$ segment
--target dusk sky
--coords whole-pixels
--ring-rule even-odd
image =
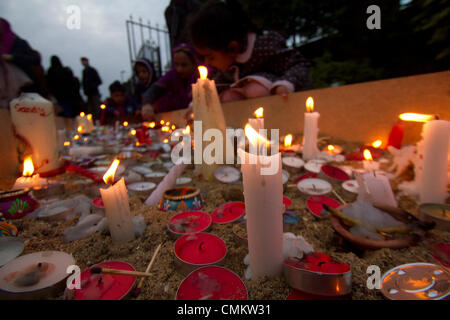
[[[140,16],[144,22],[150,21],[153,26],[157,23],[165,28],[164,10],[171,0],[49,0],[0,0],[0,16],[10,22],[13,30],[18,36],[28,41],[33,48],[41,53],[43,66],[46,71],[49,66],[49,60],[52,55],[58,55],[64,65],[69,66],[81,80],[82,67],[80,61],[81,56],[89,57],[91,65],[97,69],[103,81],[100,91],[103,99],[109,94],[108,87],[113,81],[121,79],[121,70],[126,71],[123,78],[128,79],[131,74],[126,29],[126,21],[131,14],[136,21]],[[72,30],[67,27],[67,21],[71,15],[67,11],[70,5],[78,6],[81,11],[81,28]],[[136,28],[137,35],[140,40],[140,34]],[[163,47],[163,57],[165,52]]]

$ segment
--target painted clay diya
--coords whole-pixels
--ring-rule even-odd
[[[234,273],[226,268],[215,266],[206,266],[198,269],[190,273],[183,281],[178,288],[175,299],[178,300],[247,300],[248,298],[246,287],[240,278]]]
[[[284,275],[287,282],[292,288],[311,294],[326,296],[340,296],[350,294],[352,285],[352,275],[350,267],[347,264],[339,262],[324,254],[320,253],[314,253],[306,255],[300,259],[292,257],[285,260],[283,265]]]
[[[320,170],[319,177],[320,178],[329,181],[330,183],[339,184],[350,179],[347,173],[339,168],[334,166],[327,165],[323,165]]]
[[[223,261],[227,253],[227,248],[225,242],[215,235],[207,233],[197,233],[183,236],[176,241],[174,245],[174,253],[176,258],[177,270],[183,274],[187,274],[200,267],[218,264]]]
[[[73,300],[121,300],[127,297],[130,293],[136,281],[136,277],[131,276],[104,274],[92,274],[91,269],[95,267],[100,267],[120,270],[135,271],[135,268],[131,265],[125,262],[119,261],[108,261],[92,266],[91,268],[84,270],[81,274],[81,289],[74,289],[70,295]]]
[[[203,232],[209,229],[212,223],[212,216],[204,212],[198,211],[188,211],[178,214],[171,218],[168,224],[168,230],[173,236],[180,237],[189,234]]]
[[[324,209],[323,204],[325,204],[332,208],[338,208],[342,205],[339,202],[334,199],[327,196],[310,196],[307,200],[307,207],[310,213],[315,217],[321,219],[325,217],[328,217],[328,215],[324,216],[323,213]]]
[[[436,229],[438,229],[446,231],[450,231],[450,206],[443,204],[436,204],[427,203],[419,205],[419,217],[422,221],[431,222],[436,222]]]
[[[29,193],[29,189],[24,190],[4,192],[0,194],[0,213],[2,213],[5,219],[10,220],[18,219],[22,218],[28,214],[39,208],[39,204]]]
[[[381,291],[384,296],[391,300],[441,300],[450,296],[450,274],[448,269],[433,264],[425,263],[411,263],[398,266],[386,272],[382,278]]]
[[[168,189],[163,195],[160,201],[159,205],[159,209],[164,212],[169,211],[196,211],[202,209],[203,205],[203,201],[201,196],[200,189],[191,187],[177,187],[179,188]]]
[[[68,277],[67,268],[72,265],[75,265],[75,261],[72,255],[63,252],[55,251],[42,251],[21,256],[9,262],[0,269],[0,299],[40,299],[55,296],[63,292],[66,285],[65,279]]]
[[[222,224],[234,222],[242,218],[245,213],[245,203],[237,201],[235,202],[229,202],[222,205],[215,209],[211,215],[213,223],[218,224]]]

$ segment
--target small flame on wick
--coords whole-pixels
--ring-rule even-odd
[[[284,141],[284,146],[286,147],[290,147],[292,144],[293,138],[292,134],[289,134],[285,136]]]
[[[87,117],[88,120],[92,120],[93,117],[92,114],[88,114]]]
[[[106,105],[104,104],[103,104],[99,107],[103,110],[107,109],[106,108]]]
[[[434,115],[421,114],[415,113],[404,113],[399,115],[399,118],[404,121],[423,122],[427,122],[436,118]]]
[[[190,125],[187,125],[185,129],[182,131],[184,135],[190,134]]]
[[[151,122],[150,124],[150,128],[155,128],[156,124],[155,122]]]
[[[312,97],[308,97],[306,101],[306,108],[307,112],[313,112],[314,110],[314,101]]]
[[[208,73],[208,69],[204,66],[199,66],[198,68],[200,76],[200,79],[203,80],[207,79]]]
[[[80,125],[79,127],[78,125],[77,132],[82,133],[84,130],[83,126]]]
[[[373,161],[373,158],[371,152],[367,149],[365,149],[363,153],[364,157],[365,160],[369,161]]]
[[[135,134],[136,136],[136,130],[134,129],[133,128],[130,132],[130,134],[134,136]]]
[[[161,128],[161,131],[164,132],[169,132],[170,128],[169,130],[169,127],[165,126]]]
[[[73,140],[79,140],[80,138],[80,136],[79,135],[75,135],[73,138]]]
[[[262,107],[258,108],[258,109],[254,111],[254,114],[256,118],[262,118],[264,113],[264,109],[265,108]]]
[[[83,112],[81,112],[80,115],[80,117],[85,117],[85,113]]]
[[[34,171],[34,166],[32,160],[32,156],[30,155],[25,158],[23,165],[23,176],[26,177],[30,177],[33,175]]]
[[[374,148],[380,148],[382,144],[382,140],[377,140],[373,142],[372,145]]]
[[[68,141],[65,141],[64,144],[64,146],[69,146],[72,144]]]
[[[124,123],[123,121],[123,126],[126,127],[130,124],[126,121]]]
[[[328,151],[332,151],[335,150],[335,146],[333,145],[328,145],[327,148]]]
[[[103,179],[106,184],[111,183],[111,185],[114,181],[114,176],[117,169],[119,165],[120,161],[117,159],[115,159],[103,177]]]
[[[246,124],[245,128],[244,129],[245,134],[251,143],[256,143],[260,141],[268,146],[270,145],[270,142],[265,138],[258,133],[250,124]]]
[[[164,143],[168,144],[166,143],[169,143],[169,141],[170,140],[166,139],[165,138]]]
[[[165,121],[163,120],[161,120],[160,123],[162,125],[164,125]]]

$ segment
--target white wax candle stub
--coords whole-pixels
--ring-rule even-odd
[[[153,171],[152,170],[146,167],[142,166],[134,166],[136,167],[132,167],[132,170],[137,173],[144,175],[149,174]]]
[[[156,184],[155,183],[147,182],[137,182],[139,183],[135,183],[128,185],[128,189],[131,191],[138,191],[136,192],[145,191],[149,191],[155,188],[156,186]]]
[[[357,181],[355,180],[348,180],[342,183],[342,185],[343,189],[349,192],[357,194],[358,192],[359,186]]]
[[[189,177],[180,177],[176,179],[176,185],[184,185],[188,184],[193,180]]]
[[[357,174],[356,177],[359,186],[358,195],[358,201],[362,201],[364,202],[385,204],[393,207],[397,207],[397,202],[391,187],[389,180],[386,176],[382,175],[376,175],[372,172],[366,172],[368,173]]]
[[[322,160],[310,160],[304,166],[306,170],[312,173],[319,173],[323,164],[326,162]]]
[[[144,176],[147,178],[160,178],[164,177],[167,173],[161,172],[151,172],[147,174]]]
[[[369,170],[373,170],[371,171],[378,170],[380,167],[380,163],[376,161],[369,161],[365,160],[364,162],[363,160],[363,165],[364,169]]]
[[[287,183],[290,177],[290,175],[286,170],[282,170],[282,182],[283,184]]]
[[[299,169],[304,166],[304,162],[302,159],[295,157],[283,157],[282,160],[283,164],[289,167]]]
[[[233,167],[229,166],[221,166],[215,170],[214,175],[217,180],[224,183],[233,183],[239,180],[241,175],[239,170]]]
[[[298,182],[297,186],[300,191],[301,192],[308,195],[323,195],[327,194],[332,191],[332,187],[330,183],[324,180],[320,179],[312,178],[307,178],[309,179],[304,179],[299,182]]]

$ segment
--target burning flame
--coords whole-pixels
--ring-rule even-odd
[[[78,125],[77,132],[82,133],[84,131],[83,126],[80,125],[79,127]]]
[[[80,117],[85,117],[85,113],[83,112],[81,112],[80,115]]]
[[[198,68],[200,75],[200,79],[204,80],[207,79],[208,73],[208,69],[204,66],[199,66]]]
[[[376,141],[372,143],[372,146],[375,148],[377,148],[381,147],[382,143],[382,140],[376,140]]]
[[[137,146],[135,147],[137,147],[141,146],[140,145],[139,141],[138,143],[137,141],[135,145]]]
[[[263,117],[263,113],[264,111],[263,107],[261,107],[257,109],[254,113],[255,117],[257,118],[261,118]]]
[[[150,124],[150,128],[155,128],[156,124],[155,122],[151,122]]]
[[[171,129],[174,130],[176,129],[176,126],[174,125],[172,125]]]
[[[286,147],[290,147],[292,144],[293,138],[292,134],[289,134],[285,136],[284,141],[284,146]]]
[[[313,112],[314,110],[314,101],[312,97],[308,97],[306,101],[306,108],[307,112]]]
[[[26,177],[30,177],[33,175],[34,171],[34,166],[32,160],[32,156],[27,156],[24,161],[23,166],[23,176]]]
[[[331,151],[335,150],[335,146],[333,145],[328,145],[327,148],[327,150],[331,152]]]
[[[169,143],[169,141],[170,140],[166,139],[165,138],[164,143],[168,144],[166,143]]]
[[[123,126],[126,127],[130,124],[126,121],[124,123],[123,121]]]
[[[103,104],[99,107],[103,110],[107,109],[106,108],[106,105],[104,104]]]
[[[161,128],[161,131],[164,132],[169,132],[169,127],[165,126]]]
[[[163,120],[161,120],[160,123],[162,125],[164,125],[165,121]]]
[[[69,146],[72,144],[68,141],[65,141],[64,144],[64,146]]]
[[[250,124],[246,124],[245,129],[244,127],[245,134],[249,140],[251,142],[249,143],[255,144],[259,142],[261,142],[267,145],[268,147],[270,144],[271,143],[257,132],[254,129]]]
[[[80,136],[79,135],[75,135],[73,138],[73,140],[79,140],[80,138]]]
[[[189,134],[190,134],[190,126],[188,125],[187,124],[186,128],[181,132],[186,135]]]
[[[369,161],[373,161],[373,158],[371,152],[367,149],[365,149],[363,153],[364,157],[365,160]]]
[[[87,117],[88,120],[92,120],[93,117],[92,114],[88,114]]]
[[[136,135],[136,130],[134,129],[133,128],[130,132],[131,135]]]
[[[107,184],[110,182],[112,184],[114,181],[114,176],[117,169],[119,165],[120,161],[117,159],[115,159],[103,177],[104,182]]]
[[[435,117],[434,115],[430,115],[413,113],[404,113],[399,115],[399,118],[404,121],[423,122],[427,122],[431,120],[435,119]]]

